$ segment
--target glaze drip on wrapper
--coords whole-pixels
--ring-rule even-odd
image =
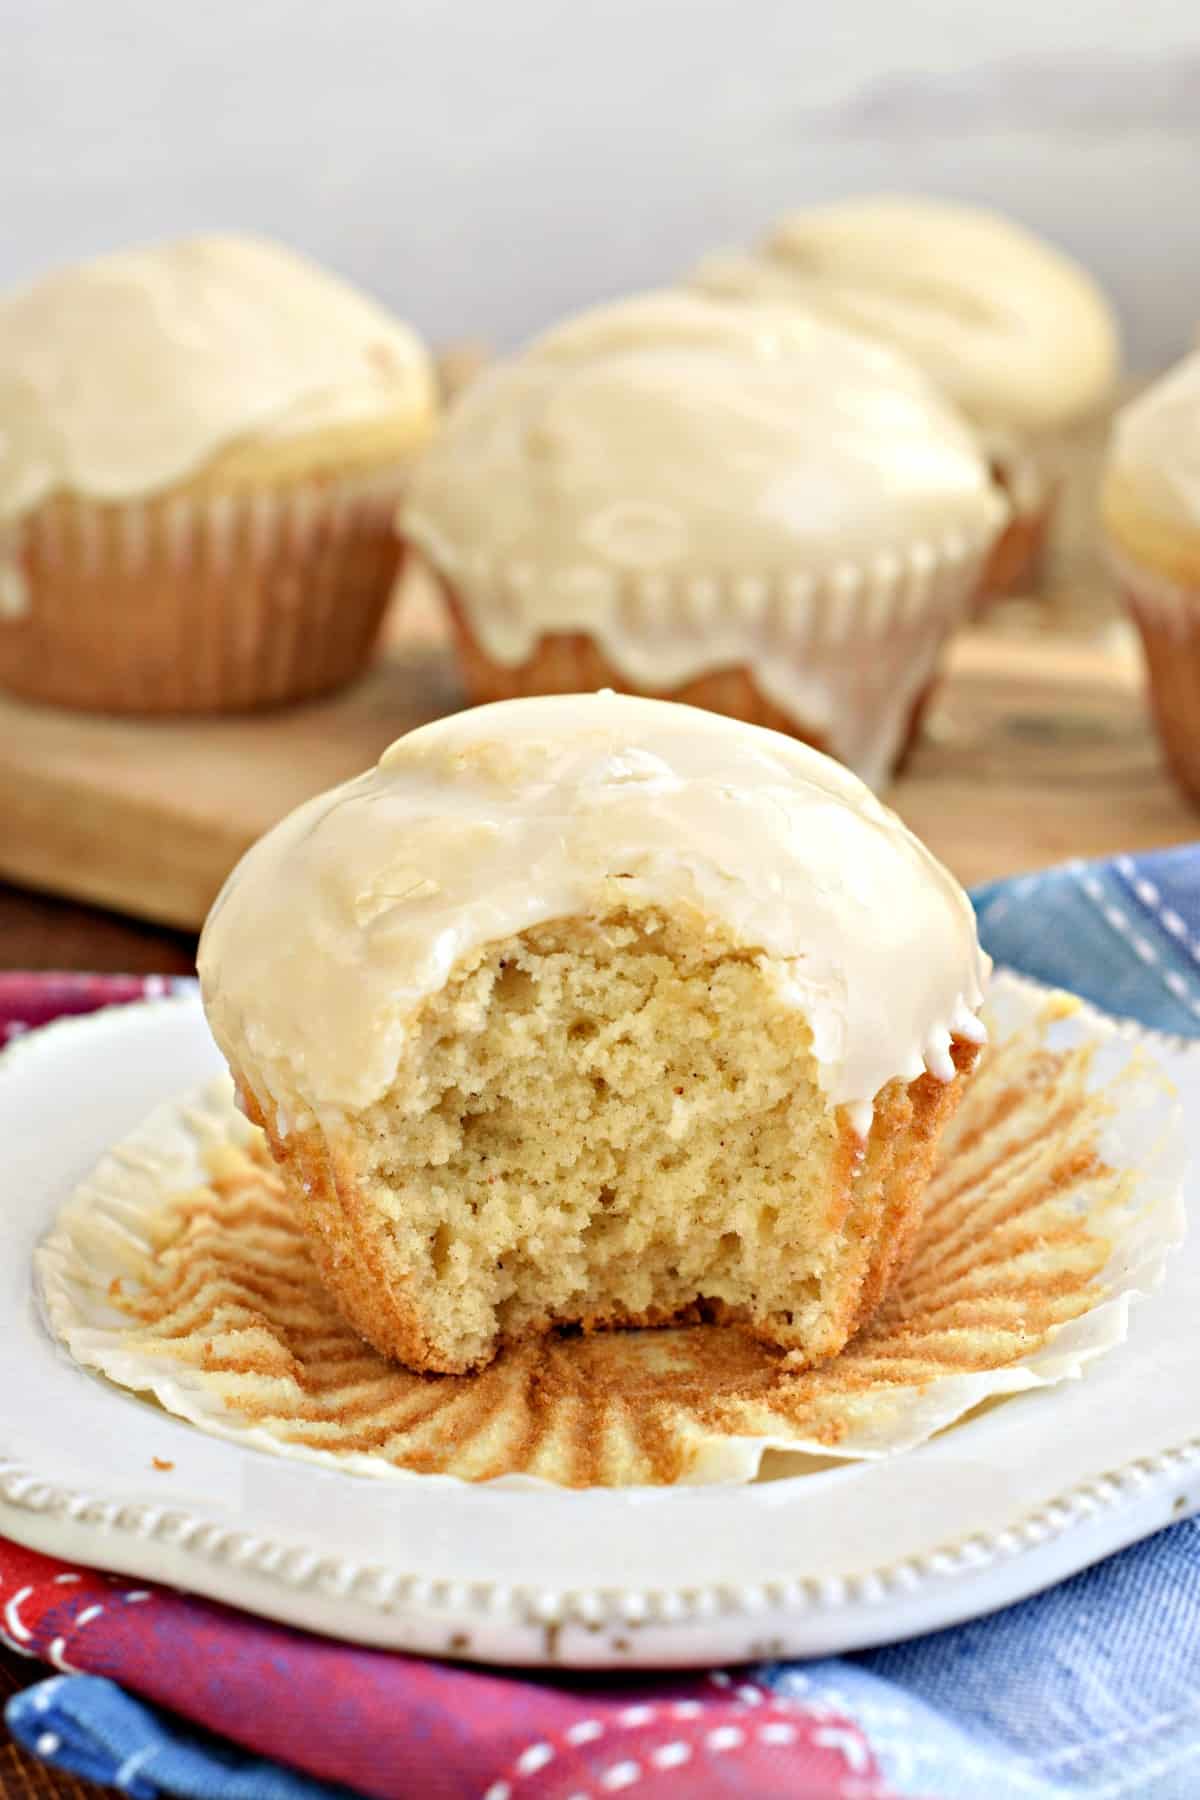
[[[863,1133],[877,1092],[893,1078],[952,1078],[951,1037],[982,1041],[977,1018],[988,963],[977,943],[973,914],[961,887],[856,777],[826,757],[786,738],[683,706],[605,694],[552,697],[475,709],[428,725],[393,744],[373,771],[301,807],[252,849],[231,876],[204,929],[199,964],[209,1022],[225,1054],[249,1052],[285,1122],[370,1106],[388,1088],[417,1008],[478,947],[542,922],[614,906],[695,905],[764,959],[779,986],[808,1017],[823,1088],[832,1104],[850,1106]]]

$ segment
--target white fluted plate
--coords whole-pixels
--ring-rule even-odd
[[[1017,1600],[1200,1507],[1200,1333],[1200,1233],[1171,1258],[1163,1285],[1133,1309],[1127,1341],[1077,1379],[997,1403],[907,1454],[736,1487],[527,1492],[414,1480],[393,1486],[283,1458],[205,1433],[79,1368],[44,1328],[31,1283],[32,1253],[60,1206],[109,1145],[132,1130],[151,1108],[217,1072],[219,1064],[195,998],[184,995],[60,1022],[21,1042],[0,1061],[0,1531],[54,1555],[190,1589],[273,1618],[364,1643],[498,1662],[587,1666],[672,1665],[836,1652],[933,1629]],[[1200,1049],[1140,1033],[1181,1091],[1192,1167],[1200,1167]],[[1200,1192],[1189,1174],[1189,1210]]]

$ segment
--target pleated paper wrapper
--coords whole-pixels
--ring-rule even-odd
[[[750,1482],[768,1469],[773,1476],[802,1473],[836,1458],[878,1458],[910,1449],[988,1401],[1086,1375],[1087,1363],[1121,1345],[1133,1300],[1154,1288],[1183,1233],[1183,1151],[1176,1102],[1149,1035],[1113,1023],[1080,1003],[1002,974],[989,999],[990,1046],[942,1144],[915,1253],[876,1317],[837,1358],[804,1372],[737,1329],[712,1325],[551,1337],[508,1349],[484,1372],[462,1377],[414,1374],[379,1357],[344,1324],[320,1283],[260,1135],[238,1115],[226,1080],[162,1108],[105,1157],[67,1203],[36,1257],[41,1300],[50,1326],[80,1364],[206,1431],[248,1446],[370,1477],[578,1487]]]

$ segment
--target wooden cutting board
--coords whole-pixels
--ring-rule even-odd
[[[0,695],[0,877],[182,928],[198,928],[228,869],[254,839],[299,801],[367,767],[402,731],[464,704],[433,592],[412,582],[391,615],[390,636],[375,668],[351,690],[322,703],[258,717],[158,723],[104,719],[22,705]],[[1200,819],[1165,775],[1141,693],[1140,661],[1130,628],[1120,621],[1097,554],[1094,498],[1108,422],[1102,416],[1083,425],[1063,448],[1063,480],[1055,539],[1038,601],[1010,601],[956,640],[919,749],[888,799],[966,884],[1061,861],[1200,838]],[[461,346],[441,364],[448,392],[467,382],[486,356],[479,346]]]
[[[253,839],[300,800],[366,767],[396,735],[463,703],[435,604],[427,594],[405,595],[383,656],[365,680],[335,699],[270,715],[222,720],[155,723],[94,718],[0,700],[0,876],[184,928],[198,928],[227,870]],[[956,643],[923,742],[889,799],[966,884],[1064,859],[1172,843],[1200,835],[1200,820],[1165,776],[1142,701],[1137,651],[1126,628],[1053,629],[1053,609],[1012,608],[1006,622],[964,633]]]

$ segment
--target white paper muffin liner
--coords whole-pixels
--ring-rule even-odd
[[[400,560],[392,523],[404,486],[404,470],[395,464],[376,470],[219,495],[191,493],[103,505],[77,497],[49,502],[0,532],[0,683],[30,698],[117,711],[219,711],[268,704],[326,691],[355,674],[371,650]]]
[[[1006,510],[997,494],[988,530],[975,536],[959,531],[818,573],[667,576],[590,566],[557,577],[553,608],[548,606],[541,575],[528,565],[494,566],[481,556],[442,545],[421,547],[441,576],[483,653],[496,665],[511,671],[537,657],[540,642],[557,634],[585,633],[628,687],[652,695],[672,694],[700,677],[726,670],[746,670],[763,698],[793,722],[799,736],[815,739],[873,786],[882,786],[907,744],[915,710],[934,677],[941,652],[953,630],[968,617],[983,567]],[[578,685],[566,656],[555,665]]]
[[[988,1002],[993,1042],[944,1142],[917,1250],[877,1316],[838,1358],[809,1371],[790,1372],[785,1357],[729,1328],[706,1326],[549,1339],[509,1351],[475,1377],[418,1376],[386,1362],[356,1340],[320,1289],[280,1189],[255,1212],[264,1177],[244,1156],[259,1136],[235,1111],[227,1081],[160,1109],[107,1156],[70,1199],[36,1255],[39,1290],[50,1326],[78,1362],[208,1431],[255,1448],[385,1480],[493,1480],[509,1485],[637,1485],[661,1480],[665,1447],[679,1483],[750,1482],[770,1449],[774,1473],[804,1473],[813,1458],[878,1458],[911,1448],[987,1401],[1076,1377],[1126,1336],[1130,1303],[1153,1288],[1183,1234],[1183,1147],[1173,1090],[1143,1037],[1072,1001],[1002,974]]]

